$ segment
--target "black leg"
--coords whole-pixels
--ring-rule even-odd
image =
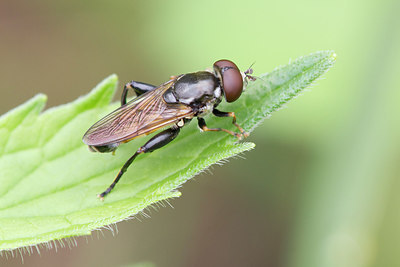
[[[218,110],[214,108],[213,110],[213,114],[218,117],[232,117],[232,124],[234,124],[239,130],[244,137],[248,137],[249,135],[249,133],[245,132],[240,126],[240,125],[236,123],[236,117],[234,113],[235,112],[223,112]]]
[[[97,196],[103,200],[106,195],[113,189],[120,179],[121,177],[139,154],[151,152],[164,146],[176,138],[179,133],[180,128],[174,125],[173,127],[165,130],[156,135],[152,138],[144,145],[138,149],[132,157],[130,157],[120,170],[118,174],[111,185],[102,193]]]
[[[126,104],[127,94],[129,89],[133,89],[135,92],[137,96],[152,90],[156,88],[156,86],[145,83],[135,81],[131,81],[124,86],[123,92],[121,98],[121,105],[125,105]]]
[[[243,135],[243,134],[236,133],[232,131],[226,129],[220,128],[208,128],[204,119],[198,117],[198,126],[204,131],[223,131],[231,135],[236,137],[240,140],[242,139]]]

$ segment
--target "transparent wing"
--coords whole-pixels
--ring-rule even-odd
[[[178,122],[181,119],[187,117],[193,117],[193,111],[191,107],[183,104],[167,104],[162,97],[166,90],[172,86],[176,80],[175,79],[167,82],[157,88],[142,95],[132,100],[125,105],[120,107],[97,122],[87,131],[83,137],[83,142],[88,145],[105,145],[113,143],[124,142],[128,141],[142,135],[146,135],[168,125]]]

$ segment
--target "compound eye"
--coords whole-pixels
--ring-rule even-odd
[[[216,73],[222,81],[222,88],[224,92],[225,98],[227,102],[233,102],[239,98],[243,90],[243,79],[241,74],[238,68],[232,61],[226,60],[220,60],[214,63],[214,69]]]

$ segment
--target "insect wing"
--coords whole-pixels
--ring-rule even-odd
[[[122,142],[126,142],[139,136],[149,134],[163,127],[177,122],[181,119],[187,117],[193,117],[193,111],[191,107],[183,104],[170,104],[165,102],[162,95],[175,83],[176,79],[167,82],[153,90],[146,93],[132,100],[125,105],[120,107],[97,122],[86,132],[83,138],[84,143],[88,145],[104,145]]]

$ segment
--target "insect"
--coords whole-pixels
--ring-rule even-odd
[[[229,102],[234,102],[239,98],[248,79],[254,80],[251,68],[242,73],[233,62],[228,60],[219,60],[214,63],[212,71],[202,71],[174,76],[168,81],[157,87],[149,84],[133,81],[125,84],[121,98],[121,106],[91,126],[83,136],[83,142],[94,152],[114,152],[120,144],[142,136],[147,135],[162,128],[169,127],[157,134],[137,150],[125,163],[110,186],[103,192],[97,196],[101,199],[108,195],[138,155],[145,153],[149,153],[166,145],[176,138],[181,128],[190,122],[196,116],[199,128],[203,131],[223,131],[241,140],[249,135],[236,122],[235,112],[225,112],[215,109],[224,97]],[[232,123],[238,128],[239,133],[220,128],[208,128],[204,118],[209,112],[218,117],[232,117]],[[127,103],[127,94],[129,89],[133,89],[138,96]]]

